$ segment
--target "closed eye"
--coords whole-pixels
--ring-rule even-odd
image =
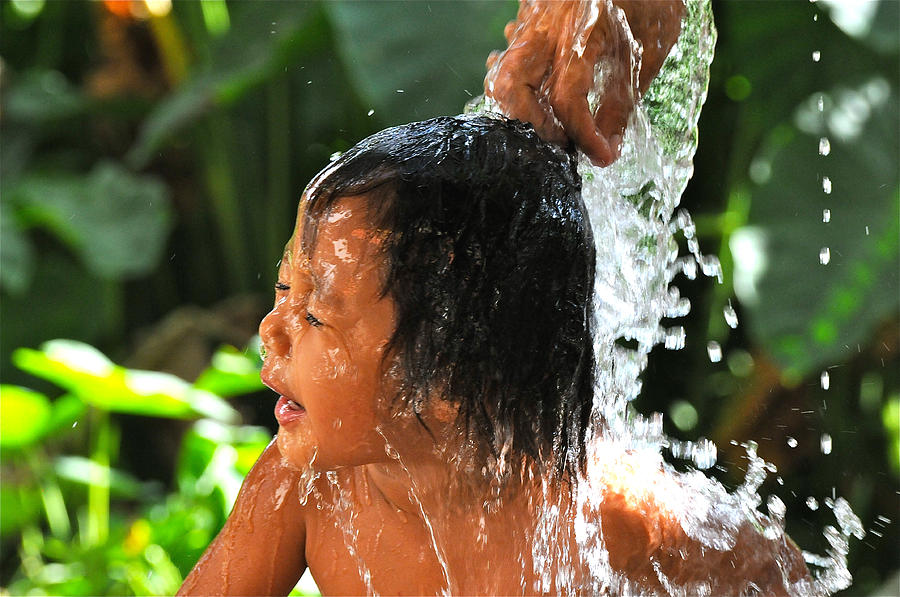
[[[277,282],[274,287],[276,291],[283,291],[290,290],[290,286],[281,282]]]
[[[314,327],[320,327],[324,324],[319,320],[311,313],[307,312],[305,318],[310,325]]]

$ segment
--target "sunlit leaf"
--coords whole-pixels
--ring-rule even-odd
[[[59,477],[79,484],[90,485],[94,479],[109,479],[110,489],[111,494],[120,497],[134,498],[141,494],[142,485],[138,479],[124,471],[103,466],[87,458],[76,456],[60,456],[54,463],[54,470]]]
[[[67,394],[53,401],[50,419],[48,423],[48,434],[52,435],[59,432],[73,428],[81,418],[87,410],[87,406],[84,401],[72,394]]]
[[[77,395],[81,400],[98,408],[121,413],[170,418],[191,418],[202,416],[228,421],[237,420],[238,414],[220,398],[208,392],[196,389],[176,376],[158,372],[131,370],[117,366],[96,349],[83,343],[66,340],[54,340],[44,344],[41,350],[19,349],[13,353],[13,360],[18,367],[34,375],[48,380]]]
[[[482,93],[486,57],[490,51],[507,47],[502,35],[504,24],[516,16],[516,4],[511,2],[469,2],[463,3],[386,1],[382,2],[329,2],[325,4],[337,33],[339,51],[360,95],[369,103],[385,124],[397,124],[425,118],[462,112],[465,102]]]
[[[7,385],[1,385],[0,390],[0,446],[6,448],[27,446],[41,439],[46,433],[51,417],[51,409],[49,400],[42,394],[22,387]]]
[[[210,367],[203,371],[195,382],[194,387],[225,397],[245,394],[259,390],[264,387],[259,377],[260,370],[255,360],[248,357],[243,353],[230,346],[223,346],[213,356]]]

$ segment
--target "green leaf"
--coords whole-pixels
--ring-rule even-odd
[[[16,448],[30,445],[43,438],[46,434],[51,417],[51,409],[49,400],[43,394],[22,387],[7,385],[1,385],[0,390],[0,446],[7,448]]]
[[[483,92],[483,80],[486,73],[485,61],[490,51],[507,47],[501,32],[506,22],[516,17],[516,5],[511,2],[482,1],[465,3],[385,1],[381,2],[325,2],[339,42],[338,50],[359,94],[375,111],[381,122],[392,125],[439,115],[456,114],[462,111],[466,102]]]
[[[21,296],[29,287],[34,267],[33,253],[31,245],[27,237],[20,228],[8,205],[4,205],[0,212],[0,237],[2,241],[0,245],[0,285],[10,293]]]
[[[239,395],[257,391],[265,387],[259,377],[260,369],[257,362],[231,346],[223,346],[213,355],[210,367],[203,371],[194,384],[195,388],[205,390],[224,397]]]
[[[73,87],[60,72],[51,70],[28,70],[23,77],[10,87],[4,103],[5,112],[4,117],[23,122],[38,124],[50,124],[82,115],[89,106],[87,99]]]
[[[217,42],[212,52],[212,63],[203,67],[189,79],[187,83],[160,102],[144,122],[137,140],[125,160],[134,167],[143,167],[173,134],[215,109],[233,104],[268,78],[297,62],[318,32],[307,28],[312,2],[254,2],[235,4],[232,18],[233,28]]]
[[[190,418],[204,416],[225,421],[237,420],[238,414],[222,399],[208,392],[196,389],[176,376],[158,372],[125,369],[114,364],[98,350],[83,343],[67,340],[54,340],[43,344],[41,350],[19,349],[12,354],[15,365],[27,372],[52,382],[77,395],[81,400],[100,409],[121,413],[168,418]]]
[[[825,119],[810,119],[807,107],[798,112],[798,123],[810,132],[779,136],[778,145],[759,158],[761,172],[772,171],[769,179],[752,190],[752,205],[748,223],[763,241],[762,253],[754,256],[733,250],[736,264],[735,288],[748,311],[747,319],[751,333],[791,375],[803,376],[826,365],[844,361],[867,341],[873,328],[896,312],[900,303],[900,288],[898,254],[900,191],[898,176],[900,152],[896,130],[898,107],[896,87],[877,77],[855,89],[839,88],[827,94]],[[755,284],[743,284],[751,257],[761,258],[762,272]],[[831,142],[828,156],[819,155],[819,139],[825,135]],[[831,259],[827,266],[820,263],[820,252],[827,247]],[[823,176],[831,181],[831,194],[823,191]],[[823,209],[830,209],[830,222],[823,223]]]
[[[104,466],[84,457],[76,456],[61,456],[54,461],[54,470],[60,478],[83,485],[90,485],[93,479],[109,479],[109,486],[111,494],[118,497],[133,498],[140,496],[142,492],[142,484],[137,478],[124,471]]]
[[[106,278],[133,277],[148,273],[158,262],[166,242],[171,219],[167,189],[157,178],[145,176],[136,176],[114,162],[99,162],[87,176],[67,174],[33,174],[23,178],[10,192],[19,205],[21,218],[29,223],[47,228],[74,249],[93,273]]]
[[[0,536],[5,538],[16,532],[24,526],[35,521],[39,517],[41,500],[39,492],[36,488],[10,483],[6,480],[0,488]]]
[[[84,401],[72,394],[66,394],[53,402],[50,419],[48,423],[48,436],[71,429],[81,417],[85,414],[87,407]]]

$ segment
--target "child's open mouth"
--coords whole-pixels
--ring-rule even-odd
[[[283,426],[296,421],[306,416],[306,409],[298,403],[281,395],[275,406],[274,413],[279,425]]]

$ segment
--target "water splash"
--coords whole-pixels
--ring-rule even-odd
[[[833,445],[833,441],[831,436],[827,433],[823,433],[820,438],[820,450],[822,454],[827,455],[831,454]]]
[[[717,363],[721,361],[722,357],[722,351],[721,347],[718,342],[714,341],[710,341],[707,345],[707,351],[710,362]]]
[[[594,409],[596,425],[588,454],[595,467],[578,488],[579,512],[591,509],[591,488],[610,472],[603,464],[623,453],[638,454],[653,465],[629,478],[633,482],[667,485],[671,490],[660,494],[689,536],[714,549],[727,550],[734,546],[740,521],[754,520],[770,539],[783,536],[786,507],[777,495],[767,498],[768,518],[757,511],[763,501],[758,492],[766,476],[777,469],[756,455],[756,443],[741,444],[746,451],[747,471],[743,485],[731,493],[702,473],[678,474],[662,461],[660,449],[667,446],[674,457],[689,458],[702,469],[715,463],[716,453],[713,442],[678,442],[664,436],[661,416],[641,417],[629,405],[642,388],[638,376],[646,366],[648,352],[659,342],[671,350],[685,346],[683,327],[662,328],[661,319],[685,312],[685,304],[671,285],[678,274],[693,279],[699,272],[722,281],[722,268],[715,256],[701,254],[694,223],[686,210],[676,208],[693,170],[692,158],[697,146],[697,123],[706,90],[715,37],[708,3],[688,1],[682,34],[659,76],[631,117],[619,159],[609,168],[599,169],[582,157],[579,164],[584,195],[597,245],[595,352],[600,362]],[[615,587],[624,595],[642,591],[613,573],[597,527],[583,517],[576,521],[579,545],[592,571],[590,587],[597,592]],[[831,593],[849,585],[843,542],[818,561],[822,568],[811,586],[805,581],[797,581],[784,589],[796,594]],[[709,588],[678,586],[653,564],[662,588],[670,594],[709,593]],[[730,303],[723,314],[731,328],[737,326],[737,317]],[[675,234],[681,232],[689,254],[680,256]],[[721,346],[709,343],[710,360],[721,359]],[[830,153],[830,142],[825,138],[818,147],[823,156]],[[636,349],[624,348],[618,340],[636,341]],[[824,177],[823,192],[831,193],[831,179]]]
[[[730,298],[723,310],[723,314],[726,322],[729,327],[733,329],[737,327],[738,323],[738,318],[735,310],[732,304]]]

